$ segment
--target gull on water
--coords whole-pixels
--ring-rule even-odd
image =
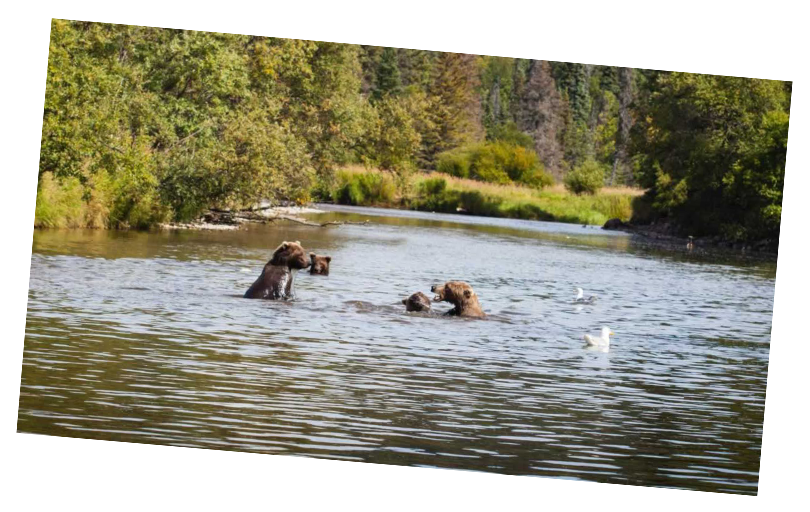
[[[575,303],[584,304],[593,304],[597,301],[597,296],[592,295],[586,298],[584,296],[584,292],[582,288],[577,287],[576,289],[577,295],[574,301]]]
[[[605,350],[609,349],[610,343],[610,336],[614,334],[609,327],[602,327],[601,332],[601,336],[597,338],[590,335],[586,333],[583,337],[589,347],[595,347],[600,348]]]

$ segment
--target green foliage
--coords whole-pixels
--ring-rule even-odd
[[[504,184],[519,183],[539,188],[553,184],[553,179],[545,172],[535,152],[522,146],[502,141],[497,141],[461,147],[438,155],[436,168],[439,172],[462,178],[470,178],[490,183]]]
[[[778,239],[784,177],[790,91],[783,82],[731,77],[672,73],[657,76],[653,91],[647,99],[645,122],[637,126],[635,148],[639,161],[639,179],[650,191],[652,211],[658,216],[668,217],[683,231],[696,236],[718,234],[732,240]]]
[[[61,180],[55,179],[52,173],[45,173],[40,180],[37,195],[35,211],[35,227],[84,227],[84,213],[83,188],[78,178],[72,176]]]
[[[396,95],[400,93],[402,88],[402,84],[397,57],[397,49],[389,47],[385,47],[382,52],[381,59],[377,69],[375,87],[371,97],[374,100],[379,100],[388,95]]]
[[[564,182],[566,189],[576,194],[594,194],[603,187],[606,171],[605,167],[594,160],[592,159],[586,161],[581,165],[575,168],[566,175]]]
[[[619,218],[626,221],[632,216],[633,195],[625,193],[616,193],[579,196],[564,192],[534,190],[524,187],[499,186],[484,184],[468,180],[432,176],[428,177],[417,177],[413,187],[414,193],[403,200],[410,209],[451,213],[462,211],[472,215],[581,223],[601,225],[610,218]]]
[[[532,136],[519,130],[515,122],[511,121],[506,123],[500,124],[493,128],[491,132],[492,134],[491,139],[495,141],[502,142],[513,145],[523,147],[529,150],[533,150],[535,144]]]
[[[391,175],[387,173],[370,171],[364,172],[338,171],[335,187],[330,193],[332,201],[339,204],[372,206],[379,205],[391,205],[396,199],[396,186]]]
[[[479,57],[473,55],[450,53],[441,53],[435,60],[432,79],[427,92],[431,100],[430,117],[430,130],[423,135],[423,144],[422,163],[431,167],[439,153],[467,144],[477,142],[483,138],[483,129],[481,125],[481,106],[478,91],[480,80]]]
[[[415,167],[415,158],[420,149],[422,141],[422,133],[430,122],[428,112],[430,106],[425,94],[418,91],[411,91],[398,96],[387,95],[368,107],[365,113],[365,136],[360,144],[358,152],[362,161],[367,165],[395,172],[401,176],[405,175]]]
[[[441,173],[461,178],[470,178],[470,169],[473,157],[473,151],[468,147],[466,148],[459,148],[442,153],[437,156],[436,166],[436,170]]]
[[[312,194],[353,204],[392,203],[408,186],[417,169],[434,168],[446,175],[502,185],[519,184],[538,189],[552,185],[551,173],[579,194],[593,194],[604,182],[639,183],[649,191],[634,211],[647,220],[665,217],[692,236],[715,234],[738,240],[777,239],[779,234],[791,87],[783,82],[413,50],[97,23],[53,20],[51,33],[41,147],[36,226],[146,227],[168,220],[191,220],[209,207],[246,207],[262,200],[307,202]],[[557,199],[548,194],[540,208],[534,199],[492,199],[492,194],[446,187],[443,191],[422,194],[436,199],[436,208],[468,208],[486,213],[527,218],[583,219],[583,215],[551,208]],[[336,175],[336,170],[354,162],[387,171],[373,178]],[[589,205],[608,200],[599,195],[565,199],[562,203]],[[601,203],[591,220],[614,207]]]
[[[315,175],[328,175],[335,166],[354,159],[354,148],[364,129],[361,117],[363,100],[359,93],[357,48],[349,45],[164,29],[53,20],[40,161],[40,181],[46,172],[59,179],[77,177],[95,205],[106,204],[109,209],[96,208],[95,225],[102,216],[109,227],[147,227],[168,218],[188,221],[212,206],[246,207],[262,199],[306,201]],[[102,182],[108,184],[106,191],[96,190]]]

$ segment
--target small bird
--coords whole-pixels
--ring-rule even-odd
[[[614,335],[610,328],[606,327],[602,327],[601,331],[601,335],[599,338],[593,337],[588,334],[584,334],[583,338],[586,342],[588,346],[593,347],[597,347],[605,350],[609,349],[610,343],[610,336]]]
[[[584,292],[582,288],[577,287],[576,289],[577,295],[574,302],[580,304],[594,304],[597,300],[597,296],[592,295],[586,298],[584,296]]]
[[[693,236],[688,236],[687,250],[691,250],[695,247],[694,246]]]

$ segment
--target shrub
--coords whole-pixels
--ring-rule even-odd
[[[537,188],[541,188],[553,184],[553,179],[544,171],[543,167],[534,151],[516,143],[501,141],[496,141],[459,148],[440,154],[437,160],[437,171],[446,174],[462,178],[470,178],[486,182],[500,184],[520,183]]]
[[[605,168],[595,160],[589,159],[579,166],[575,168],[566,175],[564,179],[564,183],[566,188],[573,193],[579,195],[584,193],[594,195],[604,184]]]
[[[523,147],[530,150],[534,147],[534,141],[532,136],[519,130],[514,122],[510,122],[497,126],[492,133],[492,139],[499,142]]]
[[[46,172],[40,177],[35,209],[35,227],[53,227],[57,228],[70,227],[84,227],[84,213],[83,188],[77,177],[71,177],[59,180],[55,178],[52,173]]]
[[[418,183],[416,189],[416,196],[414,201],[410,206],[415,209],[433,211],[451,211],[449,205],[455,202],[449,197],[453,194],[448,194],[447,185],[447,181],[443,178],[429,178]]]
[[[337,184],[331,195],[333,201],[339,204],[345,204],[358,206],[363,205],[389,205],[396,200],[396,186],[393,179],[389,174],[380,172],[356,172],[340,171],[337,176]]]
[[[489,183],[506,184],[511,183],[511,179],[505,168],[503,155],[495,148],[491,145],[483,145],[474,152],[473,161],[471,164],[470,174],[472,178]]]
[[[456,149],[439,154],[437,158],[436,169],[438,172],[461,178],[469,178],[472,155],[469,149]]]

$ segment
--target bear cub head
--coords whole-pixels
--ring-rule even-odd
[[[314,253],[308,253],[311,261],[310,274],[324,275],[329,276],[329,267],[331,260],[331,256],[321,256]]]
[[[406,307],[406,311],[411,312],[426,312],[430,311],[431,305],[430,299],[423,292],[416,292],[407,298],[402,300],[402,302]]]

